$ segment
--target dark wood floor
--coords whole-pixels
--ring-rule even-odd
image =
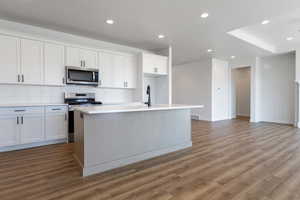
[[[197,200],[252,200],[256,199],[265,200],[300,200],[300,131],[290,126],[264,123],[251,124],[243,120],[234,120],[214,123],[200,122],[193,122],[193,148],[164,156],[105,173],[84,178],[80,177],[78,169],[72,157],[72,145],[55,145],[27,150],[4,153],[0,153],[0,200],[13,199],[21,200],[30,199],[46,200],[51,199],[83,199],[100,200],[104,199],[115,200]]]

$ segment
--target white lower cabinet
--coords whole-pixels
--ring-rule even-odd
[[[12,150],[20,148],[27,148],[23,146],[25,145],[30,145],[27,147],[31,147],[36,145],[42,145],[44,141],[45,143],[60,139],[64,139],[67,140],[67,106],[42,106],[40,107],[26,107],[4,108],[0,108],[0,151]],[[23,145],[19,147],[17,145]],[[9,148],[13,146],[15,148]]]
[[[46,107],[45,123],[45,127],[46,139],[49,140],[62,139],[67,138],[67,121],[68,117],[67,115],[67,111],[65,107],[48,107],[47,109]]]
[[[14,145],[19,144],[19,127],[17,124],[17,116],[15,115],[11,115],[5,116],[0,115],[0,147],[10,146]]]
[[[34,114],[26,114],[20,117],[21,125],[20,123],[21,128],[20,129],[20,143],[23,144],[38,142],[44,141],[45,140],[44,127],[44,113],[38,113]]]

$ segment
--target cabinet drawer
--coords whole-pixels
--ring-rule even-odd
[[[49,113],[58,113],[63,112],[64,114],[67,110],[67,106],[47,106],[46,109],[46,114]]]
[[[17,115],[28,114],[43,113],[43,107],[10,107],[6,108],[0,108],[0,114],[3,115],[3,114],[10,115]]]

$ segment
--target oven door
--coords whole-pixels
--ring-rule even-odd
[[[71,84],[86,85],[90,85],[97,86],[99,81],[99,71],[95,69],[84,69],[76,67],[66,67],[66,76],[67,84]]]

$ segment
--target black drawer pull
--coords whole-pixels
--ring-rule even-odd
[[[56,111],[63,110],[60,108],[54,108],[51,110]]]
[[[27,110],[16,110],[13,112],[25,112]]]

